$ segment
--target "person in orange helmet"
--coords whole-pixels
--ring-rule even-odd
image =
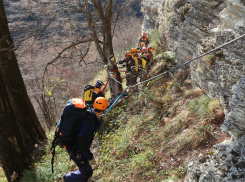
[[[136,48],[132,48],[130,51],[132,58],[130,62],[129,63],[129,64],[131,68],[131,72],[132,74],[130,80],[130,84],[133,85],[137,83],[137,79],[139,75],[141,69],[142,61],[139,55],[138,56],[138,52]],[[137,90],[137,87],[135,87],[136,89],[134,90]]]
[[[145,31],[144,31],[142,36],[140,37],[138,42],[138,46],[140,46],[141,43],[145,43],[145,47],[148,47],[149,41],[149,39]]]
[[[82,121],[80,125],[78,125],[75,131],[77,136],[74,142],[73,143],[72,147],[67,148],[67,152],[69,153],[70,159],[74,161],[78,167],[77,171],[66,174],[66,175],[62,177],[65,182],[69,182],[88,181],[89,179],[92,175],[93,174],[92,165],[96,165],[96,162],[93,154],[90,150],[91,145],[93,141],[95,134],[102,123],[101,118],[102,115],[105,111],[108,105],[108,102],[106,98],[102,97],[98,97],[97,99],[96,97],[93,107],[94,107],[86,116]],[[79,112],[75,106],[72,112]],[[81,103],[81,104],[85,105],[84,100],[80,99]]]
[[[130,83],[130,76],[131,68],[129,64],[129,63],[132,58],[131,53],[130,55],[130,51],[126,51],[125,53],[125,57],[122,61],[118,61],[118,64],[124,64],[125,62],[126,66],[126,85],[127,87]]]

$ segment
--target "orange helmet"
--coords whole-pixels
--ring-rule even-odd
[[[141,47],[145,47],[145,43],[143,42],[139,45],[141,45]]]
[[[137,53],[139,51],[135,48],[132,48],[130,51],[130,53]]]
[[[95,109],[104,110],[107,108],[108,104],[108,102],[106,98],[102,97],[97,97],[99,98],[96,98],[93,106]]]
[[[146,35],[146,31],[145,31],[142,33]]]

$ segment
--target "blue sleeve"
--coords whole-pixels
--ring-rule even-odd
[[[92,160],[93,159],[93,155],[90,150],[90,146],[92,142],[93,138],[94,126],[95,128],[94,122],[89,119],[85,119],[82,125],[81,131],[79,132],[78,137],[78,144],[79,148],[83,154],[88,160]]]

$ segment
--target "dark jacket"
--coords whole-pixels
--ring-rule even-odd
[[[129,64],[130,58],[126,58],[121,61],[119,61],[119,65],[120,64],[126,63],[126,67],[127,71],[130,71],[131,69]]]
[[[138,44],[142,43],[143,42],[144,42],[146,46],[150,43],[149,42],[148,36],[144,37],[142,35],[139,39]]]
[[[142,61],[140,57],[138,56],[140,55],[136,55],[134,58],[133,56],[131,60],[130,58],[128,63],[130,68],[132,67],[130,66],[135,66],[136,64],[135,58],[137,58],[138,66],[138,67],[142,65]],[[135,68],[134,68],[130,70],[133,72],[136,72]],[[137,70],[140,71],[140,69]]]
[[[95,99],[98,97],[105,97],[101,90],[98,88],[94,88],[94,90],[92,96],[92,103],[94,103]]]
[[[88,160],[92,160],[94,158],[93,155],[90,150],[90,147],[94,138],[94,136],[96,132],[101,124],[100,120],[97,117],[94,112],[94,109],[93,109],[89,112],[91,112],[91,116],[89,116],[93,118],[93,121],[87,117],[85,118],[83,122],[82,121],[79,127],[78,125],[78,134],[76,139],[74,142],[73,147],[76,149],[81,151],[84,157],[88,159]],[[68,151],[71,151],[71,149],[68,149]]]

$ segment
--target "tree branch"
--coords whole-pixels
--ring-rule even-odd
[[[114,32],[115,30],[116,24],[120,15],[121,15],[122,11],[126,5],[130,0],[127,0],[123,5],[118,14],[114,23],[114,25],[112,37],[114,36]]]
[[[80,41],[76,43],[73,43],[65,48],[60,52],[58,54],[52,61],[48,62],[46,66],[45,67],[43,77],[43,79],[47,70],[47,67],[55,62],[65,51],[79,44],[93,41],[93,39],[90,39],[86,40]]]
[[[85,62],[84,57],[88,54],[90,47],[90,41],[87,49],[85,53],[81,58],[79,62],[79,65],[82,66],[81,63],[83,60],[85,64]]]

